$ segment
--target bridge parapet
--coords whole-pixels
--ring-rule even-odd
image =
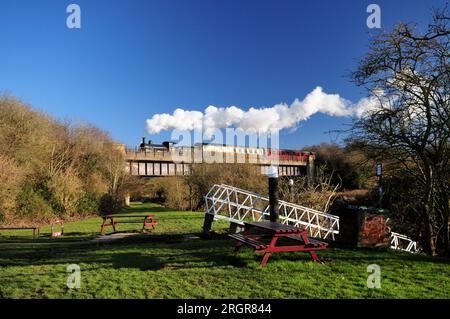
[[[169,151],[162,151],[158,150],[148,151],[142,151],[126,149],[125,152],[125,157],[127,161],[154,161],[173,162],[172,155],[173,154]]]
[[[275,163],[279,165],[283,165],[306,166],[308,163],[308,158],[306,157],[286,156],[282,158],[275,158],[271,156],[264,155],[242,154],[226,154],[228,153],[211,154],[204,152],[195,154],[194,152],[191,154],[181,153],[177,150],[172,151],[168,150],[166,151],[158,150],[142,151],[129,149],[125,149],[125,157],[127,161],[150,161],[196,163],[237,163],[263,165],[270,165]],[[173,153],[177,151],[177,155]]]

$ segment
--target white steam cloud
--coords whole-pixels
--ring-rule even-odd
[[[326,114],[332,116],[355,116],[360,117],[364,114],[376,108],[379,104],[377,99],[370,97],[361,99],[358,103],[354,103],[341,97],[337,94],[328,94],[324,92],[322,88],[318,86],[312,91],[303,100],[295,99],[291,105],[283,103],[277,104],[271,107],[263,108],[255,108],[251,107],[247,112],[235,106],[226,107],[226,108],[209,105],[203,112],[197,111],[189,111],[178,108],[174,111],[172,115],[166,113],[162,114],[156,114],[146,121],[147,125],[147,129],[150,134],[155,134],[165,130],[177,129],[180,130],[201,130],[208,136],[218,129],[233,127],[244,130],[265,131],[276,129],[280,130],[290,128],[295,128],[299,122],[308,120],[313,115],[317,113]]]

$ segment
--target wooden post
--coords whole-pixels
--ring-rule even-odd
[[[203,233],[206,234],[210,234],[213,221],[214,221],[214,215],[212,214],[206,213],[205,216],[203,228]]]
[[[270,221],[275,222],[277,222],[279,218],[278,195],[278,167],[272,165],[269,168],[268,178],[269,182],[269,201],[270,217]]]

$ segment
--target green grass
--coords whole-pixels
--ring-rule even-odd
[[[450,298],[450,260],[390,251],[332,248],[318,253],[325,262],[321,265],[311,262],[308,254],[302,252],[273,254],[265,268],[259,266],[261,256],[244,247],[236,258],[232,256],[233,242],[224,236],[216,236],[212,239],[189,239],[187,235],[201,231],[204,214],[197,212],[184,212],[168,210],[153,204],[135,204],[127,211],[134,214],[152,212],[160,222],[152,232],[109,244],[93,244],[88,241],[98,235],[101,218],[94,218],[65,224],[65,237],[54,239],[49,238],[50,228],[42,228],[42,238],[34,240],[25,232],[4,232],[0,238],[0,298]],[[70,264],[78,264],[81,268],[81,289],[69,289],[66,285],[67,276],[66,267]],[[381,268],[381,289],[369,289],[366,285],[368,264],[378,264]],[[134,231],[138,228],[137,224],[119,224],[119,231]],[[213,228],[221,234],[228,225],[223,222],[216,222]]]

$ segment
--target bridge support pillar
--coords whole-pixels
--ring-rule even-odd
[[[315,164],[314,160],[312,156],[309,156],[307,165],[306,170],[307,168],[307,175],[308,183],[309,185],[313,185],[315,182]]]

